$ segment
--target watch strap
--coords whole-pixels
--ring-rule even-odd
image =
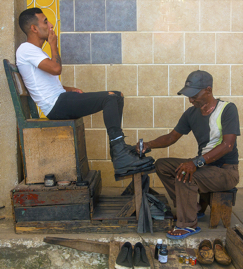
[[[206,162],[203,156],[201,155],[202,156],[198,156],[192,159],[193,162],[196,167],[199,168],[205,165]]]

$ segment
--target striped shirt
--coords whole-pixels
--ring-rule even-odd
[[[232,103],[219,100],[213,112],[208,115],[204,116],[201,113],[200,108],[192,107],[188,108],[183,114],[175,128],[178,133],[185,135],[192,131],[197,141],[198,145],[198,155],[202,155],[210,151],[218,145],[223,141],[223,135],[231,134],[240,135],[239,119],[238,112],[236,106]],[[215,162],[210,164],[215,165],[221,165],[225,163],[230,164],[238,164],[238,156],[237,143],[234,144],[233,150],[225,155]]]

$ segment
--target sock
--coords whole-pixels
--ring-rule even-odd
[[[111,141],[114,141],[118,139],[123,137],[124,136],[120,136],[114,139],[109,140]]]

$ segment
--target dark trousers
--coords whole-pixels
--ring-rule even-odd
[[[62,93],[58,98],[54,106],[50,112],[47,116],[48,119],[55,120],[75,119],[96,113],[103,110],[103,115],[104,121],[110,140],[122,135],[121,123],[124,103],[124,99],[120,92],[116,91],[109,92],[103,91],[101,92],[90,92],[86,93],[68,92]]]
[[[173,202],[177,212],[177,226],[181,228],[192,227],[197,223],[197,202],[198,192],[203,193],[222,191],[230,190],[237,185],[239,180],[238,164],[231,164],[225,165],[221,168],[214,166],[207,165],[197,169],[193,176],[191,184],[190,182],[183,183],[183,181],[178,181],[175,170],[181,163],[189,161],[188,159],[170,158],[164,158],[162,159],[158,159],[155,164],[156,171],[159,177]]]

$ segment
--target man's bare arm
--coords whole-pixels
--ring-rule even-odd
[[[182,135],[174,130],[172,130],[169,134],[161,136],[154,140],[152,140],[148,142],[144,142],[143,154],[145,152],[147,148],[151,149],[156,148],[164,148],[169,146],[175,143]],[[138,153],[139,151],[139,143],[137,143],[137,147],[136,148]]]
[[[207,153],[203,155],[204,158],[207,164],[211,163],[219,159],[225,155],[226,154],[233,150],[234,145],[236,140],[236,135],[234,134],[223,135],[223,139],[222,143],[217,146],[213,149]]]
[[[173,130],[169,133],[169,134],[161,136],[156,139],[149,142],[148,143],[148,147],[152,149],[153,148],[164,148],[169,146],[173,144],[178,141],[178,139],[183,135]]]
[[[45,71],[53,75],[60,75],[62,70],[62,64],[57,45],[57,37],[54,31],[52,30],[49,31],[48,43],[50,44],[52,57],[51,59],[47,58],[42,61],[41,62],[38,66],[41,70]]]

